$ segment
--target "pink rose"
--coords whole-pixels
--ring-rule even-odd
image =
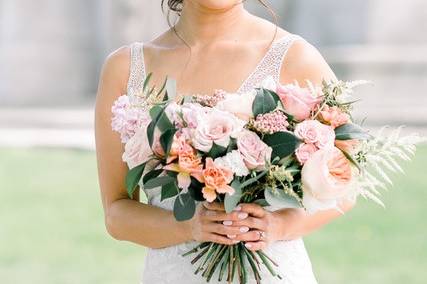
[[[296,153],[295,152],[298,161],[303,165],[307,160],[311,158],[312,155],[319,150],[314,144],[310,144],[304,143],[297,148]]]
[[[318,107],[319,103],[321,102],[321,98],[317,98],[313,96],[309,89],[300,87],[294,84],[287,85],[279,85],[277,89],[277,93],[281,100],[285,110],[288,114],[292,115],[297,121],[302,121],[310,117],[311,113],[314,109]]]
[[[211,109],[207,114],[198,116],[198,123],[197,127],[194,131],[194,135],[192,141],[195,148],[206,153],[210,151],[214,143],[220,146],[224,147],[228,146],[232,137],[234,138],[243,128],[245,122],[239,119],[232,114],[215,109]]]
[[[205,186],[202,190],[203,195],[205,199],[209,202],[213,202],[218,194],[215,193],[227,193],[231,195],[236,191],[229,185],[233,179],[233,173],[230,169],[216,165],[212,159],[213,158],[206,158],[206,166],[202,173],[203,175]]]
[[[241,154],[246,165],[248,169],[252,170],[261,171],[266,169],[266,162],[270,162],[272,152],[272,148],[270,147],[261,140],[257,134],[248,130],[243,130],[237,137],[237,144],[238,150]]]
[[[315,212],[321,210],[334,209],[338,209],[339,202],[345,199],[350,199],[354,197],[356,193],[356,188],[354,185],[354,172],[350,162],[338,148],[328,148],[322,149],[314,153],[311,158],[307,160],[302,169],[301,176],[303,192],[303,204],[309,212]]]
[[[128,164],[129,170],[147,161],[152,154],[152,151],[149,146],[147,135],[147,128],[146,126],[139,129],[128,141],[125,145],[125,150],[122,156],[122,160]]]
[[[308,144],[313,144],[317,147],[321,149],[328,147],[333,147],[335,138],[335,133],[331,127],[323,124],[316,120],[306,120],[295,126],[294,134]]]
[[[320,113],[320,120],[330,125],[334,129],[342,125],[346,124],[350,122],[350,118],[348,114],[343,112],[336,106],[331,107],[327,106],[325,106]]]

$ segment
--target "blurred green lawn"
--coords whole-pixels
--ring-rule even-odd
[[[144,257],[144,248],[132,244],[115,241],[108,236],[104,228],[94,153],[81,151],[44,149],[0,149],[0,283],[42,283],[46,284],[89,283],[138,283],[142,269]],[[370,202],[362,201],[353,211],[306,239],[306,245],[310,253],[319,283],[328,284],[419,283],[427,283],[427,228],[425,219],[427,206],[427,146],[422,146],[413,163],[404,165],[408,176],[395,178],[395,185],[392,191],[385,193],[383,199],[387,206],[386,211]]]

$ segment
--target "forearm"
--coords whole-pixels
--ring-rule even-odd
[[[274,213],[276,217],[277,222],[277,226],[280,230],[279,235],[284,240],[290,240],[300,238],[305,236],[319,229],[325,225],[329,223],[335,219],[343,215],[343,212],[347,212],[354,206],[354,202],[345,202],[340,205],[341,212],[335,209],[331,210],[320,211],[314,214],[309,214],[303,209],[289,209],[279,210]]]
[[[191,240],[188,228],[188,223],[176,221],[172,212],[154,206],[143,204],[137,201],[126,199],[122,199],[113,202],[106,210],[106,225],[109,232],[113,237],[119,240],[129,241],[141,245],[152,248],[160,248],[179,244]]]

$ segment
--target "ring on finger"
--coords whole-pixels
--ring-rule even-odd
[[[266,233],[267,232],[262,231],[258,231],[259,239],[260,240],[265,240],[267,236]]]

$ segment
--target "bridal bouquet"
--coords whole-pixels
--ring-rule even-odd
[[[385,188],[391,182],[387,172],[402,171],[398,159],[409,160],[420,138],[416,135],[401,137],[398,129],[387,135],[383,131],[375,137],[353,121],[351,115],[353,103],[352,94],[354,87],[365,82],[324,82],[322,86],[301,87],[297,84],[281,85],[268,79],[258,88],[248,93],[239,95],[218,91],[208,96],[177,97],[173,81],[166,81],[159,91],[147,87],[151,76],[148,76],[142,92],[132,102],[128,96],[120,96],[112,108],[113,113],[112,128],[120,134],[125,147],[123,158],[130,168],[126,180],[127,191],[131,197],[139,184],[146,190],[161,188],[161,200],[175,197],[173,212],[178,221],[191,219],[195,212],[197,201],[223,202],[227,212],[231,212],[239,203],[254,203],[275,208],[304,208],[310,212],[331,209],[340,210],[339,204],[346,200],[354,200],[359,194],[381,204],[378,188]],[[280,278],[275,269],[276,263],[262,251],[252,252],[242,244],[229,246],[213,243],[203,243],[185,255],[195,254],[192,264],[197,265],[195,273],[200,273],[208,282],[217,270],[219,281],[226,280],[230,282],[237,277],[240,283],[246,283],[250,273],[261,284],[261,268],[265,267],[271,274]]]

